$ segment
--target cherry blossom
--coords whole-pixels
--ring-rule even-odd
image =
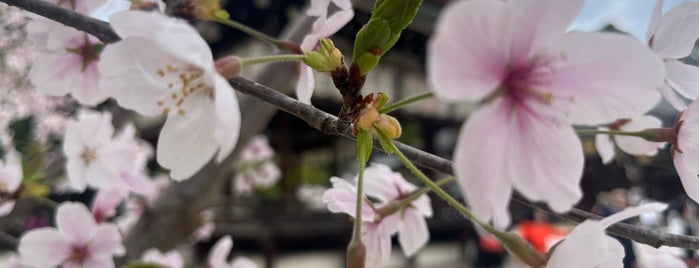
[[[281,172],[274,161],[274,150],[270,146],[268,140],[265,136],[254,136],[243,149],[237,161],[237,171],[234,180],[234,189],[239,193],[246,194],[250,194],[257,188],[268,188],[276,184],[281,176]]]
[[[660,203],[650,203],[637,207],[631,207],[627,208],[622,211],[607,217],[599,221],[591,220],[587,220],[577,226],[563,241],[556,245],[547,262],[547,267],[569,267],[574,268],[578,267],[582,268],[593,267],[623,267],[624,250],[621,244],[615,239],[605,234],[605,229],[615,223],[645,213],[663,211],[668,206]]]
[[[455,175],[467,202],[477,217],[486,220],[493,220],[497,227],[504,228],[510,221],[508,206],[512,190],[516,189],[529,199],[547,202],[555,212],[565,212],[582,197],[579,185],[584,159],[581,143],[570,124],[595,125],[608,123],[618,118],[629,118],[643,114],[658,102],[659,96],[656,88],[661,85],[664,74],[661,62],[645,47],[632,37],[613,33],[597,33],[565,32],[567,26],[581,9],[584,1],[498,1],[474,0],[457,2],[447,7],[438,22],[435,34],[429,43],[427,65],[428,79],[437,96],[448,101],[484,101],[482,107],[471,115],[461,129],[454,154]]]
[[[219,239],[212,248],[209,255],[208,260],[208,264],[210,268],[254,268],[258,266],[255,263],[249,259],[245,257],[238,257],[229,263],[227,260],[229,253],[232,248],[233,244],[232,238],[228,235],[224,237]]]
[[[64,153],[67,157],[67,172],[71,187],[82,192],[88,184],[96,188],[113,189],[127,189],[139,193],[150,191],[151,183],[148,177],[142,174],[150,152],[149,148],[135,139],[135,130],[128,126],[117,136],[113,137],[114,129],[111,123],[112,116],[108,113],[102,113],[85,110],[80,110],[77,120],[70,120],[67,124],[63,146]]]
[[[367,250],[369,262],[375,267],[382,267],[390,255],[391,243],[391,236],[397,232],[399,243],[405,256],[412,256],[429,241],[429,234],[425,217],[431,217],[433,212],[431,206],[429,196],[423,195],[397,211],[388,211],[395,209],[395,205],[402,200],[409,197],[418,187],[406,181],[400,173],[392,171],[389,166],[374,163],[364,171],[365,194],[378,201],[375,205],[365,199],[362,205],[363,237]],[[327,204],[329,210],[335,213],[342,212],[354,217],[355,213],[357,190],[355,186],[337,177],[330,178],[333,186],[323,194],[323,199]]]
[[[139,11],[126,11],[110,16],[111,25],[123,40],[105,48],[98,66],[103,75],[100,86],[108,95],[116,99],[120,105],[148,116],[166,115],[167,118],[159,137],[157,147],[157,160],[163,166],[170,169],[172,178],[180,181],[190,177],[207,163],[218,150],[216,161],[220,162],[229,155],[237,142],[240,125],[240,113],[236,97],[227,81],[215,71],[213,58],[209,47],[193,27],[183,20],[169,18],[160,13]]]
[[[7,215],[13,210],[15,203],[15,194],[21,183],[23,178],[23,174],[20,154],[15,151],[10,151],[5,156],[4,162],[0,160],[0,217]]]
[[[91,208],[94,219],[98,223],[106,222],[110,218],[116,215],[116,208],[124,201],[128,194],[128,191],[124,191],[120,189],[107,189],[105,190],[99,190],[95,195]]]
[[[652,156],[656,154],[659,149],[665,146],[665,142],[650,142],[638,137],[618,135],[611,135],[603,134],[595,136],[595,142],[597,150],[604,164],[610,163],[615,154],[614,143],[623,151],[631,155],[644,156]],[[601,131],[612,130],[628,132],[633,132],[651,128],[661,128],[662,122],[655,117],[648,115],[644,115],[633,119],[622,119],[615,122],[599,128]]]
[[[148,263],[153,264],[157,264],[165,267],[172,268],[180,268],[184,267],[184,261],[182,256],[177,250],[172,250],[166,253],[163,253],[159,250],[155,248],[151,248],[145,252],[141,258],[142,261]]]
[[[667,101],[680,111],[686,108],[686,104],[678,97],[677,93],[692,100],[699,97],[699,67],[683,63],[679,59],[689,56],[699,35],[699,3],[693,2],[686,2],[679,4],[663,15],[662,8],[664,1],[659,0],[653,11],[651,21],[648,30],[648,45],[664,62],[666,73],[665,84],[659,89]]]
[[[64,202],[58,208],[56,214],[56,222],[57,228],[49,227],[34,229],[26,233],[20,238],[19,247],[19,252],[24,263],[36,267],[53,267],[57,265],[63,265],[63,267],[108,267],[114,267],[113,257],[123,255],[125,250],[122,244],[122,238],[117,226],[109,223],[97,224],[91,213],[83,204],[71,202]]]
[[[676,120],[675,129],[676,140],[671,148],[672,152],[674,166],[679,176],[686,193],[694,201],[699,202],[699,179],[697,176],[699,170],[699,102],[695,101],[690,104],[688,108],[681,113]]]
[[[305,37],[300,46],[301,50],[305,52],[313,51],[318,45],[320,39],[328,37],[337,32],[353,18],[354,14],[351,1],[347,0],[311,0],[311,6],[307,11],[307,16],[317,17],[312,27],[312,31]],[[315,80],[313,70],[305,64],[301,63],[300,68],[300,74],[296,88],[296,94],[298,99],[305,103],[310,104],[311,97],[315,86]],[[341,9],[328,17],[328,11],[331,2],[335,5]]]

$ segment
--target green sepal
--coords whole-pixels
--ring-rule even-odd
[[[389,98],[386,94],[378,94],[378,99],[379,97],[378,103],[376,107],[377,110],[381,110],[385,105],[388,102]]]
[[[365,165],[369,159],[371,155],[373,146],[373,139],[371,133],[367,131],[363,130],[359,130],[357,136],[358,162],[360,166]]]
[[[392,141],[384,131],[380,129],[376,128],[375,129],[378,139],[385,153],[389,154],[393,154],[393,146]]]

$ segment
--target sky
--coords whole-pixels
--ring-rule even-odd
[[[609,24],[620,30],[631,34],[642,40],[646,40],[646,34],[652,11],[658,0],[588,0],[583,10],[576,20],[572,24],[569,30],[591,31],[595,31],[603,28]],[[665,0],[663,7],[663,14],[679,3],[686,1],[680,0]],[[697,3],[699,0],[689,0]]]

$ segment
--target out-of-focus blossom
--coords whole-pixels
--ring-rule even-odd
[[[116,215],[116,208],[124,201],[128,194],[128,191],[124,191],[120,189],[105,189],[103,190],[99,190],[95,195],[91,208],[94,219],[98,223],[106,222],[110,218]]]
[[[671,150],[674,165],[687,195],[696,202],[699,202],[699,177],[696,175],[699,174],[699,101],[695,101],[690,104],[688,108],[681,113],[676,120],[675,125],[675,140],[672,145]]]
[[[254,268],[258,266],[249,259],[245,257],[237,257],[230,263],[226,260],[232,248],[233,244],[232,238],[228,235],[224,237],[219,239],[212,248],[209,255],[207,262],[210,268]]]
[[[150,191],[143,194],[133,195],[127,201],[124,207],[125,209],[121,215],[114,219],[114,221],[119,227],[122,233],[127,234],[142,215],[147,206],[151,206],[158,198],[163,190],[171,184],[172,179],[164,175],[160,175],[153,178],[153,186]]]
[[[202,224],[195,230],[193,236],[198,241],[206,241],[210,239],[212,234],[215,230],[215,213],[212,209],[208,209],[201,212],[200,216]]]
[[[126,189],[138,193],[148,192],[152,186],[150,179],[143,173],[147,159],[151,151],[135,138],[135,130],[127,126],[120,135],[113,137],[114,129],[111,123],[112,115],[106,112],[102,113],[85,110],[81,110],[78,116],[78,120],[69,120],[66,130],[63,146],[63,150],[67,158],[67,169],[68,177],[72,187],[82,192],[88,184],[99,189],[115,189],[119,190]]]
[[[141,258],[142,261],[151,264],[155,264],[160,265],[164,267],[171,268],[180,268],[184,267],[184,261],[182,255],[176,250],[172,250],[166,253],[163,253],[159,250],[155,248],[151,248],[145,252]]]
[[[321,200],[324,193],[328,188],[323,186],[317,185],[313,185],[303,184],[298,187],[295,195],[300,202],[306,205],[307,208],[314,211],[319,211],[325,209],[325,203]]]
[[[382,164],[373,164],[365,170],[364,179],[364,187],[366,195],[378,201],[373,205],[366,197],[362,205],[363,239],[366,245],[367,258],[372,267],[382,267],[389,257],[391,246],[391,236],[398,232],[398,240],[405,256],[412,256],[429,241],[429,233],[425,219],[432,216],[432,210],[429,197],[424,194],[406,206],[394,211],[396,205],[402,200],[409,197],[418,187],[406,181],[400,173],[392,171],[389,167]],[[323,199],[331,212],[348,214],[354,217],[356,209],[357,190],[355,186],[334,176],[331,180],[333,187],[324,192]]]
[[[500,1],[475,0],[456,2],[445,9],[437,25],[436,32],[429,44],[427,61],[428,79],[438,97],[448,101],[484,101],[483,106],[472,114],[461,129],[454,154],[455,175],[467,202],[476,216],[484,220],[493,220],[496,227],[503,228],[511,222],[508,207],[513,188],[531,200],[546,202],[554,211],[565,212],[582,197],[579,185],[584,161],[582,146],[571,124],[590,125],[605,124],[620,118],[632,118],[646,112],[656,104],[660,97],[656,88],[661,85],[664,75],[661,61],[647,48],[630,36],[611,33],[597,33],[565,32],[568,25],[580,11],[584,2],[564,0]]]
[[[122,244],[122,238],[116,225],[109,223],[97,224],[88,208],[79,203],[65,202],[58,207],[56,214],[56,222],[57,228],[47,227],[32,230],[24,234],[20,239],[19,250],[23,263],[36,267],[53,267],[59,265],[66,267],[114,267],[113,257],[124,255],[125,249]]]
[[[15,194],[22,181],[23,177],[21,158],[18,152],[14,151],[10,151],[5,156],[4,161],[0,160],[0,217],[7,215],[13,210],[15,203]]]
[[[281,176],[281,172],[274,161],[274,151],[270,146],[268,140],[265,136],[254,136],[242,151],[239,158],[236,163],[237,172],[234,178],[234,188],[236,192],[244,194],[251,194],[257,188],[268,188],[276,184]]]
[[[102,58],[98,65],[103,76],[99,86],[110,96],[115,98],[120,105],[148,116],[167,115],[167,119],[158,139],[157,152],[157,160],[163,166],[171,170],[171,177],[176,180],[182,180],[190,177],[200,169],[219,151],[215,161],[220,162],[233,150],[238,138],[240,127],[240,113],[236,97],[231,87],[225,79],[216,72],[210,48],[194,28],[185,21],[168,17],[155,12],[127,11],[110,16],[111,25],[122,38],[120,42],[106,47],[102,54]]]
[[[665,99],[679,111],[683,110],[687,107],[682,99],[678,97],[677,93],[692,100],[696,99],[699,95],[699,68],[695,66],[684,63],[678,60],[690,55],[699,36],[699,2],[686,2],[679,4],[663,15],[662,8],[664,1],[660,0],[655,7],[648,30],[648,46],[664,61],[666,71],[665,84],[659,88]]]
[[[619,241],[609,236],[605,232],[606,228],[615,223],[644,213],[661,211],[668,207],[664,204],[658,203],[650,203],[637,207],[631,207],[627,208],[622,211],[607,217],[599,221],[591,220],[587,220],[580,224],[561,242],[555,247],[548,260],[546,266],[549,267],[569,267],[573,268],[604,267],[623,267],[624,250]]]
[[[347,0],[313,0],[310,7],[307,11],[307,16],[318,17],[312,27],[312,31],[305,37],[300,46],[302,52],[307,52],[315,50],[320,40],[330,36],[337,32],[353,18],[354,14],[351,1]],[[302,102],[309,104],[314,90],[315,84],[313,69],[301,62],[300,69],[300,74],[296,88],[296,94],[298,99]],[[335,5],[341,9],[328,17],[328,11],[331,2]]]
[[[0,267],[9,268],[23,268],[19,255],[13,252],[9,253],[7,253],[0,256]]]
[[[652,156],[656,154],[660,148],[665,146],[665,142],[651,142],[638,137],[601,134],[595,137],[596,148],[604,164],[609,163],[614,158],[615,152],[614,143],[623,151],[629,154],[639,156]],[[633,119],[623,119],[599,128],[604,131],[609,130],[629,132],[633,132],[651,128],[661,128],[662,122],[655,117],[648,115],[644,115]]]

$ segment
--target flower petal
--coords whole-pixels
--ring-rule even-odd
[[[72,245],[71,240],[66,237],[62,232],[50,227],[42,228],[31,230],[24,234],[20,239],[18,250],[25,264],[37,267],[53,267],[63,262],[69,255],[72,251]]]
[[[218,240],[212,248],[209,255],[208,260],[208,264],[213,268],[221,268],[228,267],[227,258],[233,246],[233,241],[229,234]]]
[[[533,112],[531,107],[518,107],[512,112],[510,141],[507,148],[506,163],[508,173],[515,188],[529,199],[536,201],[544,201],[556,212],[561,213],[569,210],[583,196],[579,185],[584,163],[584,156],[581,143],[572,126],[552,120],[546,116]]]
[[[383,267],[390,257],[391,247],[391,237],[392,233],[386,229],[386,227],[380,222],[376,222],[372,223],[366,224],[363,227],[363,239],[366,245],[367,263],[370,263],[369,267]]]
[[[682,99],[676,91],[674,91],[672,87],[667,83],[669,81],[665,80],[667,81],[660,87],[658,89],[660,93],[664,100],[668,102],[672,107],[678,111],[682,111],[686,109],[687,109],[687,104]]]
[[[381,203],[386,203],[392,200],[399,198],[401,194],[396,186],[397,182],[393,177],[400,176],[399,180],[405,181],[399,173],[394,173],[392,169],[384,164],[377,163],[373,163],[365,169],[364,176],[364,193],[368,196],[378,199]],[[356,182],[357,177],[355,177]]]
[[[699,97],[699,67],[682,63],[682,62],[675,60],[665,60],[666,76],[666,81],[678,92],[683,96],[692,100]]]
[[[332,177],[330,180],[333,186],[333,187],[327,190],[323,193],[322,200],[327,204],[328,210],[334,213],[345,213],[355,218],[356,212],[357,190],[355,186],[340,178],[336,177]],[[366,201],[362,203],[362,221],[373,221],[375,216],[374,210]]]
[[[686,161],[679,153],[675,153],[675,156],[673,160],[674,165],[680,179],[687,195],[689,197],[696,202],[699,202],[699,178],[697,175],[699,172],[698,170],[690,168],[690,166],[685,163]]]
[[[631,118],[644,113],[652,108],[658,103],[660,97],[657,90],[662,84],[665,75],[663,66],[661,61],[637,40],[630,36],[608,33],[585,33],[574,32],[565,35],[561,43],[563,62],[558,66],[554,66],[553,74],[546,90],[553,93],[555,99],[553,104],[558,110],[568,114],[572,124],[596,125],[606,123],[615,118]]]
[[[401,246],[403,252],[406,257],[409,257],[415,254],[421,248],[426,245],[429,240],[429,231],[424,217],[415,208],[407,207],[402,214],[402,218],[399,224],[398,236],[398,240]]]
[[[493,219],[496,227],[503,228],[509,225],[510,219],[508,208],[512,190],[511,182],[503,170],[508,152],[507,148],[510,132],[509,126],[511,109],[503,100],[499,100],[494,103],[490,104],[471,114],[468,120],[461,129],[454,153],[454,171],[464,197],[475,215],[479,218],[487,221]]]
[[[603,163],[606,164],[610,163],[614,158],[615,154],[615,150],[614,145],[610,136],[606,134],[600,134],[595,136],[595,141],[596,149]],[[599,130],[609,130],[606,128],[599,128]]]
[[[428,80],[432,88],[439,97],[448,101],[470,101],[479,100],[490,94],[499,86],[503,79],[509,62],[506,43],[510,40],[503,40],[503,33],[507,27],[505,20],[507,15],[505,3],[497,1],[473,0],[456,2],[447,7],[438,20],[435,32],[428,46],[427,70]]]
[[[641,205],[637,207],[628,207],[621,211],[604,218],[599,221],[600,226],[604,229],[617,222],[623,221],[628,218],[635,217],[645,213],[650,213],[663,211],[668,207],[667,204],[660,203],[656,202],[652,202]]]
[[[300,66],[300,75],[296,87],[296,93],[298,100],[306,104],[310,104],[315,85],[315,81],[314,76],[313,69],[306,65],[302,63]]]
[[[615,136],[614,139],[621,150],[631,155],[644,156],[642,155],[650,156],[655,155],[659,148],[663,147],[665,143],[657,142],[650,142],[638,137],[626,136]],[[647,129],[658,128],[662,127],[662,123],[658,118],[648,115],[638,117],[634,118],[630,121],[622,126],[621,130],[630,132],[641,131]]]
[[[63,202],[58,208],[56,214],[56,222],[57,228],[76,244],[81,245],[86,245],[91,240],[94,233],[97,229],[97,224],[91,212],[82,203],[72,202]]]
[[[234,149],[239,137],[241,122],[241,115],[238,101],[233,89],[230,85],[224,78],[217,74],[215,77],[215,88],[214,92],[216,120],[217,120],[214,132],[214,138],[220,148],[216,160],[220,164]]]
[[[99,225],[96,230],[92,239],[88,247],[89,254],[96,256],[107,256],[111,257],[124,255],[126,251],[122,243],[122,236],[117,225],[109,223],[105,223]]]
[[[566,267],[577,268],[600,267],[623,267],[622,261],[625,253],[621,244],[615,239],[608,236],[604,233],[604,229],[599,222],[588,220],[578,225],[567,237],[567,238],[558,244],[548,260],[546,266],[549,267]]]
[[[690,54],[699,35],[699,3],[693,2],[685,2],[676,6],[664,15],[652,40],[651,47],[658,55],[664,58],[670,58],[677,59],[686,57]]]

